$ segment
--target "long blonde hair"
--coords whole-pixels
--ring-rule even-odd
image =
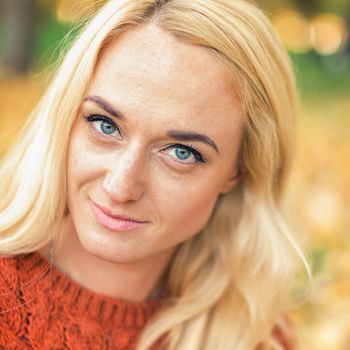
[[[255,5],[243,0],[112,0],[107,3],[89,23],[68,52],[51,85],[28,121],[20,140],[2,161],[0,173],[0,251],[3,255],[37,251],[50,241],[56,225],[62,220],[66,209],[66,164],[67,146],[71,127],[102,50],[113,40],[130,28],[152,22],[173,35],[195,45],[204,46],[216,53],[219,61],[224,63],[230,80],[244,111],[244,134],[240,156],[241,183],[234,191],[219,198],[210,220],[204,229],[192,239],[181,245],[169,269],[167,284],[170,296],[169,303],[148,325],[142,335],[138,349],[145,350],[160,339],[166,349],[204,350],[223,349],[252,349],[260,342],[271,345],[270,330],[284,306],[294,275],[297,257],[303,260],[303,256],[289,232],[280,211],[280,202],[292,160],[297,99],[290,61],[266,17]]]

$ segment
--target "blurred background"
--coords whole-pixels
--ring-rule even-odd
[[[296,165],[289,188],[286,212],[294,229],[298,233],[312,267],[314,278],[310,290],[296,288],[295,297],[299,304],[290,311],[297,330],[301,350],[350,350],[350,127],[350,0],[261,0],[257,3],[266,12],[273,22],[291,56],[294,65],[301,97],[301,104],[298,131],[298,148]],[[0,0],[0,157],[11,144],[29,112],[45,89],[50,73],[67,45],[79,31],[79,25],[105,1],[92,0]],[[308,281],[303,275],[301,282]]]

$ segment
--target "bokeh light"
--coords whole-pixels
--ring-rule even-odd
[[[348,36],[346,24],[343,18],[337,15],[330,13],[322,13],[309,19],[296,11],[288,9],[289,10],[283,10],[277,13],[274,24],[284,44],[288,50],[297,53],[304,53],[308,51],[312,48],[322,55],[330,55],[335,53],[341,49]]]
[[[343,19],[337,15],[328,13],[324,13],[315,17],[311,20],[310,29],[310,40],[315,50],[319,53],[323,55],[328,55],[333,54],[341,48],[345,41],[347,37],[347,32],[346,25]]]
[[[281,38],[288,50],[300,53],[308,51],[311,47],[310,42],[310,23],[304,16],[297,12],[292,10],[281,10],[277,15],[274,24]]]

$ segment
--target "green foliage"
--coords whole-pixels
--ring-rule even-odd
[[[312,51],[305,54],[291,54],[291,57],[294,64],[298,85],[302,95],[309,95],[322,93],[326,93],[332,95],[337,95],[346,93],[350,91],[350,58],[344,54],[339,54],[328,56],[321,56]]]
[[[3,50],[4,42],[4,26],[2,22],[0,22],[0,57]]]
[[[75,36],[76,32],[70,25],[63,23],[57,21],[52,19],[47,19],[39,22],[37,26],[36,31],[34,46],[34,64],[38,69],[42,69],[45,67],[53,65],[58,61],[61,55],[64,50],[70,43]]]
[[[322,270],[325,263],[325,259],[327,258],[327,252],[328,252],[327,248],[314,246],[311,250],[310,255],[309,257],[313,276],[316,277]]]

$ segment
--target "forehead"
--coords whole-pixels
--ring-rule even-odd
[[[91,93],[101,95],[124,110],[123,114],[141,114],[145,117],[153,118],[157,116],[160,121],[169,122],[169,118],[176,119],[180,121],[210,125],[223,122],[230,115],[229,123],[236,122],[240,119],[240,107],[228,82],[224,65],[214,52],[207,48],[190,44],[166,32],[153,24],[134,28],[128,31],[111,43],[109,47],[104,50],[98,62],[91,86]]]

